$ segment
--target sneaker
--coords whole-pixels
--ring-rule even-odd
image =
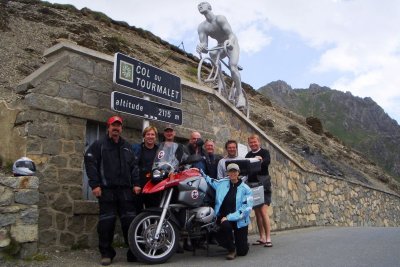
[[[112,259],[107,257],[102,257],[101,260],[101,265],[106,266],[110,265],[112,261]]]
[[[230,252],[226,255],[226,259],[228,260],[232,260],[236,258],[236,250],[235,250],[231,252]]]

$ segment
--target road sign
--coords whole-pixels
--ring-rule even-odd
[[[145,118],[151,120],[161,121],[178,125],[182,125],[182,110],[172,107],[151,101],[140,98],[130,95],[115,91],[113,91],[111,95],[111,108],[116,111],[125,113]]]
[[[114,63],[113,82],[120,85],[154,96],[178,103],[181,103],[182,99],[181,92],[181,81],[179,77],[152,66],[120,53],[116,53],[114,57]]]

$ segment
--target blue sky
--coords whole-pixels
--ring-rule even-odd
[[[215,14],[225,15],[239,39],[241,51],[239,64],[243,67],[242,80],[257,89],[271,81],[284,80],[293,88],[307,88],[312,83],[343,91],[350,91],[354,96],[370,97],[376,102],[394,119],[400,122],[400,0],[246,0],[209,0]],[[178,46],[183,42],[186,51],[196,55],[195,48],[198,41],[197,26],[205,18],[197,11],[197,4],[202,1],[185,0],[50,0],[51,3],[71,4],[80,9],[84,7],[107,14],[112,19],[119,20],[150,31],[170,43]]]

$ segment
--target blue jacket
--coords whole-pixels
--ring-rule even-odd
[[[237,187],[236,202],[236,211],[227,215],[226,217],[228,221],[233,221],[237,223],[237,227],[240,228],[246,226],[250,223],[250,214],[252,209],[253,203],[253,199],[252,192],[248,185],[243,182]],[[231,182],[229,178],[225,178],[217,180],[213,179],[208,176],[205,176],[206,181],[210,186],[216,190],[215,209],[215,214],[218,216],[220,208],[225,197],[229,190]]]

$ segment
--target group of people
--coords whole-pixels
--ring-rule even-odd
[[[130,145],[121,135],[122,131],[123,119],[117,115],[107,119],[107,131],[105,136],[91,144],[87,150],[84,158],[86,170],[92,192],[98,199],[99,205],[99,219],[97,228],[102,265],[110,265],[116,253],[112,245],[114,233],[116,218],[119,217],[125,242],[128,244],[128,232],[130,224],[137,214],[141,212],[144,207],[149,207],[158,201],[151,195],[141,194],[143,187],[149,179],[153,164],[159,145],[157,144],[158,130],[153,126],[146,127],[143,131],[143,143]],[[248,225],[250,221],[250,212],[254,208],[260,237],[253,245],[263,245],[267,247],[271,247],[270,225],[267,210],[271,202],[271,185],[268,173],[268,166],[270,162],[270,156],[268,151],[260,147],[260,138],[256,135],[249,136],[248,143],[251,151],[247,153],[246,158],[257,158],[261,160],[261,170],[258,174],[250,175],[245,183],[239,176],[240,170],[238,164],[225,161],[238,158],[238,143],[234,140],[228,140],[225,145],[227,155],[223,157],[215,153],[215,142],[211,139],[203,141],[199,132],[192,132],[187,145],[179,144],[174,155],[179,163],[183,161],[190,155],[199,155],[200,160],[192,166],[198,168],[208,183],[215,191],[215,213],[217,217],[217,223],[220,227],[217,240],[219,244],[228,250],[227,259],[233,259],[237,256],[245,256],[249,250],[248,237]],[[263,182],[265,205],[253,207],[251,184]],[[174,142],[176,133],[172,126],[168,125],[163,130],[164,142]],[[127,255],[127,262],[133,262],[137,259],[129,249]]]

